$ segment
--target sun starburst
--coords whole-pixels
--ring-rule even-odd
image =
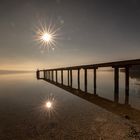
[[[39,26],[36,27],[35,32],[35,39],[41,48],[51,50],[49,49],[53,50],[55,49],[59,35],[59,30],[60,32],[61,27],[57,27],[53,24],[52,23],[46,24],[46,23],[44,24],[40,22]]]

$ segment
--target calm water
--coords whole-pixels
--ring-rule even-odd
[[[110,70],[105,70],[99,69],[97,72],[97,94],[100,96],[108,99],[114,101],[114,72]],[[130,79],[129,102],[129,103],[131,106],[132,107],[140,110],[140,71],[131,71],[130,74],[129,81]],[[119,75],[119,103],[124,104],[125,102],[125,74],[124,72],[120,72]],[[94,75],[93,74],[93,70],[88,70],[88,92],[92,94],[93,94],[93,79]],[[84,90],[84,70],[81,70],[80,75],[80,84],[81,90],[85,91]],[[73,71],[73,86],[74,88],[78,88],[77,81],[77,71]],[[68,72],[64,71],[64,84],[67,85],[67,73]],[[58,82],[61,83],[61,74],[62,73],[58,72]],[[55,78],[55,74],[54,72],[54,76]],[[55,79],[54,80],[55,82]]]
[[[122,123],[123,121],[117,116],[99,107],[80,98],[75,96],[68,92],[61,89],[42,80],[36,80],[36,76],[35,73],[26,73],[21,74],[0,74],[0,123],[1,121],[0,130],[0,140],[25,139],[84,139],[91,139],[105,137],[108,139],[114,135],[114,137],[119,134],[120,139],[128,132],[126,132],[129,128],[129,125],[126,125],[126,122]],[[98,95],[113,100],[113,73],[110,71],[98,71],[97,76],[98,77],[97,84],[98,87],[97,90]],[[140,110],[140,85],[139,78],[135,77],[130,78],[130,95],[129,102],[131,106]],[[124,104],[124,73],[120,73],[120,95],[119,102]],[[88,71],[88,91],[92,93],[93,90],[92,85],[93,85],[92,78],[92,71]],[[49,110],[46,106],[46,101],[50,100],[52,104],[51,108]],[[84,80],[82,77],[81,82],[81,88],[83,89]],[[108,131],[110,128],[112,133],[106,135],[106,130]],[[74,87],[77,87],[77,82],[74,77],[74,81]],[[64,78],[64,83],[67,83],[66,78]],[[75,78],[77,74],[74,73]],[[83,75],[81,72],[81,78]],[[118,133],[115,131],[119,131]]]

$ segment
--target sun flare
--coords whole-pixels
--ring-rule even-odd
[[[51,41],[51,35],[52,34],[44,33],[41,38],[44,42],[48,42]]]
[[[40,21],[39,27],[38,25],[35,29],[35,39],[38,44],[39,44],[39,47],[45,49],[49,49],[54,50],[56,46],[59,35],[59,32],[61,28],[60,26],[59,28],[52,24],[42,24]]]

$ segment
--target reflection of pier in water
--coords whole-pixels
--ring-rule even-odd
[[[37,79],[44,79],[44,80],[53,84],[80,97],[89,101],[110,111],[116,114],[121,115],[129,116],[131,119],[136,120],[139,122],[140,122],[140,111],[133,108],[129,105],[129,85],[130,67],[134,65],[140,65],[140,59],[135,59],[137,60],[120,61],[116,62],[104,63],[90,65],[86,65],[70,67],[61,68],[53,69],[41,70],[37,70]],[[97,76],[97,69],[101,67],[112,67],[114,70],[114,101],[109,100],[98,96],[96,93],[97,86],[96,82]],[[119,70],[120,68],[124,68],[125,76],[125,103],[123,104],[118,103],[119,99]],[[89,69],[93,69],[94,76],[93,79],[94,83],[93,88],[94,86],[94,94],[88,93],[87,92],[87,82],[88,84],[87,71]],[[84,69],[84,91],[81,91],[80,88],[80,70],[83,69]],[[77,70],[77,82],[78,86],[77,89],[73,88],[73,70]],[[63,80],[63,72],[66,71],[67,71],[67,85],[64,85]],[[61,71],[61,83],[58,83],[58,71]],[[43,77],[39,76],[41,75],[40,72],[43,72]],[[54,76],[54,71],[55,73],[55,79]]]

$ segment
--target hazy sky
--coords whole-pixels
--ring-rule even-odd
[[[120,60],[140,58],[140,0],[0,0],[0,69],[33,69],[51,67],[56,67],[95,63]],[[57,26],[63,26],[59,32],[60,38],[54,51],[47,51],[47,48],[43,53],[42,50],[36,41],[34,41],[34,36],[35,32],[34,27],[37,26],[39,21],[47,21],[45,22],[52,21]]]

